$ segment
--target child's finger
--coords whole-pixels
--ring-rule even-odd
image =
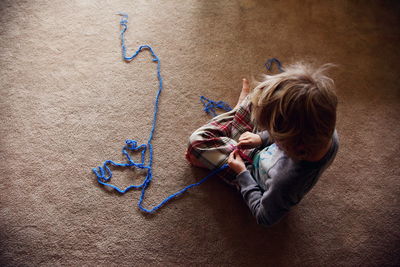
[[[235,149],[232,154],[233,154],[233,160],[237,160],[236,159],[237,154],[235,153],[239,150]]]
[[[234,151],[230,153],[228,157],[228,164],[230,164],[233,160]]]
[[[249,137],[248,133],[245,133],[240,136],[240,137],[244,138],[248,138]]]
[[[239,160],[243,160],[242,159],[240,155],[240,151],[239,150],[235,150],[235,155]]]
[[[247,136],[241,136],[240,138],[239,136],[239,141],[249,140],[249,137]]]
[[[240,141],[237,146],[237,147],[241,147],[245,145],[247,143],[244,141]]]
[[[244,132],[246,133],[241,134],[239,138],[239,140],[246,139],[244,138],[249,138],[250,137],[249,133],[250,134],[249,132]]]
[[[244,148],[250,144],[250,141],[248,140],[243,140],[245,141],[240,141],[237,146],[240,147]]]

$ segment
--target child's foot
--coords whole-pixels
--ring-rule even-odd
[[[236,108],[238,108],[239,107],[241,103],[249,93],[250,91],[249,83],[247,79],[244,78],[242,81],[243,81],[242,91],[241,92],[237,103],[235,107]]]

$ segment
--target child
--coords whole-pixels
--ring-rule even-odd
[[[275,224],[289,211],[291,207],[299,203],[302,198],[315,184],[323,172],[332,162],[336,155],[338,148],[338,139],[335,129],[336,118],[337,98],[333,90],[333,81],[322,73],[331,65],[327,64],[316,70],[305,64],[295,64],[286,68],[284,72],[274,75],[265,75],[265,80],[258,84],[251,93],[247,80],[243,79],[243,88],[237,105],[232,111],[219,115],[197,130],[190,136],[188,149],[186,155],[187,160],[194,165],[212,170],[228,163],[229,168],[222,178],[239,190],[258,223],[267,226]]]

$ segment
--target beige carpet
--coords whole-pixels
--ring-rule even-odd
[[[381,266],[400,265],[400,182],[399,178],[400,102],[400,6],[398,1],[260,1],[251,0],[221,1],[88,1],[0,1],[0,174],[0,264],[7,266],[96,266],[139,266],[144,265],[177,266]],[[208,120],[199,101],[200,95],[234,104],[239,94],[242,78],[265,72],[263,65],[269,57],[277,57],[285,64],[301,60],[317,64],[332,62],[340,66],[330,73],[335,80],[340,101],[337,126],[341,145],[336,161],[302,202],[276,226],[267,229],[258,225],[240,196],[220,181],[213,179],[177,199],[154,215],[144,215],[136,207],[140,192],[134,190],[122,196],[99,187],[91,170],[107,159],[124,160],[120,150],[126,139],[136,139],[143,143],[147,142],[157,84],[155,68],[147,51],[129,64],[121,61],[118,10],[130,13],[129,27],[126,37],[130,55],[142,44],[150,44],[161,60],[165,89],[161,96],[158,122],[154,140],[154,179],[147,192],[145,206],[151,208],[169,195],[205,176],[206,172],[192,168],[186,163],[183,156],[189,134]],[[113,180],[116,185],[140,184],[144,177],[137,171],[115,170]]]

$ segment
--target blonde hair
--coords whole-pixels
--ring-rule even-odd
[[[335,93],[333,80],[324,74],[326,70],[335,65],[331,64],[326,64],[316,69],[308,65],[301,63],[296,63],[285,68],[283,73],[272,75],[264,75],[264,80],[259,83],[253,90],[250,97],[252,104],[252,118],[260,129],[267,130],[272,140],[282,145],[290,156],[300,159],[305,159],[326,146],[333,134],[336,122],[336,110],[338,101]]]

